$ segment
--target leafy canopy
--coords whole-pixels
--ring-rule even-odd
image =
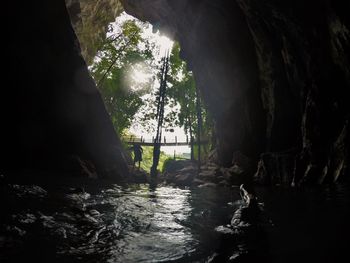
[[[143,64],[146,70],[151,67],[153,57],[152,52],[152,47],[148,40],[142,38],[140,25],[137,25],[135,21],[131,20],[126,20],[118,31],[108,37],[95,58],[94,62],[90,68],[90,71],[98,86],[113,124],[118,134],[122,134],[124,130],[131,126],[134,116],[144,104],[141,96],[150,91],[153,81],[151,78],[143,82],[139,82],[132,77],[133,72],[138,65]]]

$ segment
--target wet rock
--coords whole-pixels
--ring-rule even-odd
[[[243,227],[248,227],[251,225],[256,225],[259,221],[259,216],[261,212],[261,209],[258,203],[257,198],[252,192],[252,189],[248,188],[250,191],[249,193],[243,184],[240,187],[240,192],[242,200],[242,203],[239,208],[235,211],[233,216],[231,220],[231,227],[240,229]]]
[[[133,166],[129,166],[130,174],[131,172],[130,181],[131,181],[135,183],[145,183],[149,182],[149,176],[147,172],[142,169],[139,169]]]
[[[178,171],[185,168],[188,169],[195,169],[196,165],[196,163],[190,160],[170,160],[166,162],[163,169],[164,169],[164,173],[170,173]]]
[[[181,173],[175,176],[175,183],[178,185],[184,186],[186,185],[190,185],[192,182],[195,175],[192,173],[183,173],[179,172]]]
[[[212,256],[208,262],[255,262],[259,260],[265,262],[263,257],[266,252],[259,246],[263,244],[256,243],[257,240],[263,237],[259,231],[260,213],[261,211],[258,205],[256,196],[252,193],[252,189],[241,184],[240,188],[240,192],[242,200],[236,202],[237,207],[231,219],[230,224],[216,227],[215,230],[222,235],[222,240],[221,245]],[[243,237],[250,237],[243,241],[239,240]],[[257,251],[259,251],[259,256],[255,258]],[[262,238],[261,242],[266,242],[266,240]],[[234,244],[238,244],[235,249]]]
[[[295,149],[289,151],[276,153],[266,153],[262,154],[258,166],[257,171],[254,176],[254,180],[259,183],[267,185],[278,185],[291,186],[293,179],[294,173],[293,175],[295,163]]]
[[[195,163],[189,160],[182,160],[178,161],[174,160],[169,160],[171,161],[167,162],[164,168],[164,176],[165,180],[167,183],[181,186],[187,186],[191,185],[195,177],[197,172],[197,168]]]
[[[191,185],[196,174],[187,172],[187,173],[180,172],[178,173],[173,173],[171,174],[167,173],[166,176],[166,182],[172,184],[182,186],[187,186]]]
[[[208,181],[214,180],[217,170],[202,170],[198,175],[198,177],[203,179],[204,180],[210,180]]]
[[[244,169],[241,167],[235,164],[236,165],[231,166],[233,167],[228,168],[228,171],[232,174],[240,175],[244,173]]]

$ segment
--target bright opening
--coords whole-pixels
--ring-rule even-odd
[[[196,91],[194,79],[192,72],[188,71],[186,64],[180,57],[180,46],[165,35],[156,30],[151,24],[143,22],[123,12],[109,27],[106,39],[99,50],[92,64],[89,68],[98,85],[117,133],[121,136],[123,141],[128,141],[134,137],[136,142],[141,139],[148,144],[154,140],[157,123],[157,99],[159,95],[161,69],[164,62],[163,58],[168,55],[170,62],[166,92],[166,101],[164,109],[164,121],[161,136],[163,157],[163,161],[167,158],[180,158],[189,159],[191,151],[189,144],[191,137],[195,137],[197,121],[196,110]],[[145,157],[142,165],[149,171],[151,160],[147,162]],[[172,146],[165,145],[177,142],[183,145]],[[146,149],[146,155],[151,155],[152,149]]]

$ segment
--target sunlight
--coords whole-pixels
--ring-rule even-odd
[[[146,83],[150,81],[152,77],[152,74],[146,70],[144,66],[140,64],[136,64],[135,66],[134,64],[131,74],[133,81],[137,84],[142,84]]]
[[[157,59],[159,59],[164,56],[165,56],[167,52],[170,52],[173,46],[174,42],[166,36],[162,35],[158,32],[157,33],[153,33],[150,27],[145,29],[144,30],[143,35],[144,35],[154,43],[158,48],[158,55]],[[140,85],[144,84],[151,81],[153,74],[147,70],[146,66],[139,63],[139,64],[134,65],[132,70],[131,73],[131,77],[136,86],[133,87],[134,90],[137,90]]]
[[[167,53],[165,52],[170,52],[174,43],[174,42],[165,36],[164,36],[157,34],[155,37],[155,42],[159,45],[160,51],[160,55],[164,55]]]
[[[147,74],[141,70],[134,69],[132,75],[133,73],[133,80],[138,83],[144,83],[148,82],[149,78],[150,78],[150,74]]]
[[[139,26],[141,26],[142,30],[141,35],[145,38],[150,40],[150,42],[154,43],[156,47],[157,50],[158,48],[158,56],[159,57],[155,56],[158,60],[159,59],[164,56],[165,56],[166,52],[171,50],[173,46],[174,42],[174,41],[159,32],[159,30],[155,30],[155,27],[148,23],[144,23],[139,21],[139,20],[123,11],[123,13],[119,16],[117,17],[114,23],[114,31],[107,34],[107,36],[114,34],[115,34],[118,29],[122,23],[128,20],[132,20],[137,22]]]
[[[141,37],[147,40],[152,48],[153,63],[157,64],[168,52],[170,53],[175,42],[168,37],[164,33],[159,31],[157,26],[149,23],[145,23],[140,21],[124,12],[116,19],[114,26],[114,31],[108,34],[118,34],[120,29],[120,25],[126,21],[131,20],[135,21],[141,29]],[[131,90],[136,91],[142,91],[145,87],[150,86],[150,90],[144,94],[141,98],[145,101],[152,96],[152,90],[154,91],[158,90],[160,84],[156,77],[159,72],[159,69],[154,70],[151,65],[141,62],[130,65],[128,69],[126,80]],[[152,141],[153,132],[150,132],[147,127],[143,127],[138,121],[144,114],[144,112],[139,112],[135,116],[129,129],[130,133],[140,138],[141,136],[148,141]],[[172,132],[168,132],[164,127],[162,135],[167,137],[169,141],[174,141],[176,136],[178,141],[186,141],[186,135],[182,127],[178,127],[174,125]],[[166,146],[161,148],[165,153],[172,156],[175,149],[177,154],[190,153],[190,148],[187,146],[176,147],[172,146]],[[167,106],[165,108],[165,113],[175,110],[180,106],[171,107]],[[156,127],[157,123],[156,120],[149,120],[150,124],[150,127]],[[184,78],[183,72],[179,72],[176,78],[180,80]],[[140,43],[140,48],[145,48],[142,43]]]

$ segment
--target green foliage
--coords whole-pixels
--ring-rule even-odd
[[[120,136],[131,126],[137,117],[140,125],[149,128],[149,132],[155,127],[154,122],[156,118],[156,112],[157,91],[152,91],[151,87],[153,86],[157,73],[159,74],[162,63],[154,58],[155,43],[142,37],[142,23],[131,20],[126,20],[117,30],[114,28],[101,44],[93,63],[89,68],[93,77],[97,84],[116,131]],[[166,95],[166,114],[164,117],[164,127],[175,126],[182,126],[187,134],[196,136],[198,124],[196,103],[197,97],[196,83],[192,72],[187,70],[187,65],[180,57],[180,47],[178,43],[175,43],[170,58],[170,65]],[[139,67],[156,76],[145,82],[136,81],[133,77],[133,71]],[[149,171],[152,164],[152,147],[145,147],[143,157],[142,168]],[[206,135],[211,133],[211,121],[210,117],[202,106],[203,125],[202,130]],[[159,167],[162,167],[163,161],[168,157],[162,153],[160,158]],[[151,94],[148,98],[142,95]],[[204,146],[201,150],[206,150]]]
[[[170,58],[170,71],[169,82],[170,84],[166,94],[171,98],[180,106],[180,110],[177,114],[177,122],[174,124],[184,127],[185,133],[189,133],[190,127],[194,134],[197,127],[196,96],[196,86],[193,74],[187,70],[187,66],[185,61],[180,58],[180,46],[177,42],[173,48]]]
[[[165,113],[163,127],[169,127],[180,126],[184,127],[186,133],[189,133],[189,126],[194,132],[196,125],[196,90],[195,81],[192,72],[188,71],[186,67],[186,63],[180,57],[180,47],[178,43],[175,43],[170,58],[170,68],[168,74],[165,102]],[[146,100],[146,106],[142,108],[143,114],[142,122],[146,127],[150,120],[156,120],[157,99],[159,91],[157,90],[153,92],[151,97]],[[148,128],[149,133],[152,131],[152,127]],[[161,64],[159,62],[158,67],[160,68]]]
[[[198,137],[198,111],[196,103],[199,96],[197,93],[198,92],[193,74],[187,70],[186,62],[180,58],[180,46],[177,42],[173,48],[170,59],[171,67],[169,78],[169,82],[170,84],[167,93],[168,97],[172,99],[180,106],[180,110],[176,113],[177,117],[177,122],[174,124],[184,127],[186,133],[195,137]],[[212,119],[204,107],[200,103],[199,109],[202,117],[201,134],[202,140],[203,137],[207,139],[211,137],[212,131]],[[201,148],[201,156],[206,156],[210,149],[210,145],[203,145]],[[194,151],[195,159],[198,155],[198,150],[195,146]]]
[[[163,174],[165,172],[165,168],[168,164],[169,163],[175,160],[173,159],[175,158],[168,157],[168,158],[164,160],[161,171]]]
[[[141,98],[151,87],[151,80],[147,82],[143,83],[136,82],[131,76],[133,68],[140,63],[147,65],[152,59],[151,45],[146,40],[141,38],[141,29],[133,20],[128,20],[122,24],[119,32],[114,35],[109,36],[105,43],[99,50],[94,62],[90,68],[90,71],[97,84],[110,116],[117,133],[121,135],[124,130],[129,128],[135,115],[145,103]],[[144,44],[140,48],[140,43]]]
[[[197,90],[195,80],[192,72],[187,69],[186,62],[180,58],[180,46],[178,42],[174,44],[170,58],[170,69],[168,73],[168,77],[166,95],[166,114],[164,118],[164,127],[170,127],[179,126],[184,128],[186,134],[190,136],[197,137],[198,128],[197,107]],[[146,107],[142,107],[143,115],[142,121],[146,127],[146,125],[156,118],[156,99],[159,95],[157,90],[146,102]],[[210,116],[203,106],[202,104],[200,108],[202,119],[202,125],[201,130],[202,138],[207,139],[211,137],[212,129],[212,120]],[[210,145],[203,145],[201,148],[202,157],[206,156],[210,149]],[[194,150],[195,154],[199,152]]]
[[[142,159],[143,159],[140,164],[140,167],[144,170],[148,172],[149,172],[152,166],[153,160],[153,147],[151,146],[143,146],[143,152]],[[159,163],[158,168],[161,172],[163,169],[164,163],[167,159],[171,158],[163,152],[161,152],[160,155]],[[132,157],[134,157],[132,152]]]

